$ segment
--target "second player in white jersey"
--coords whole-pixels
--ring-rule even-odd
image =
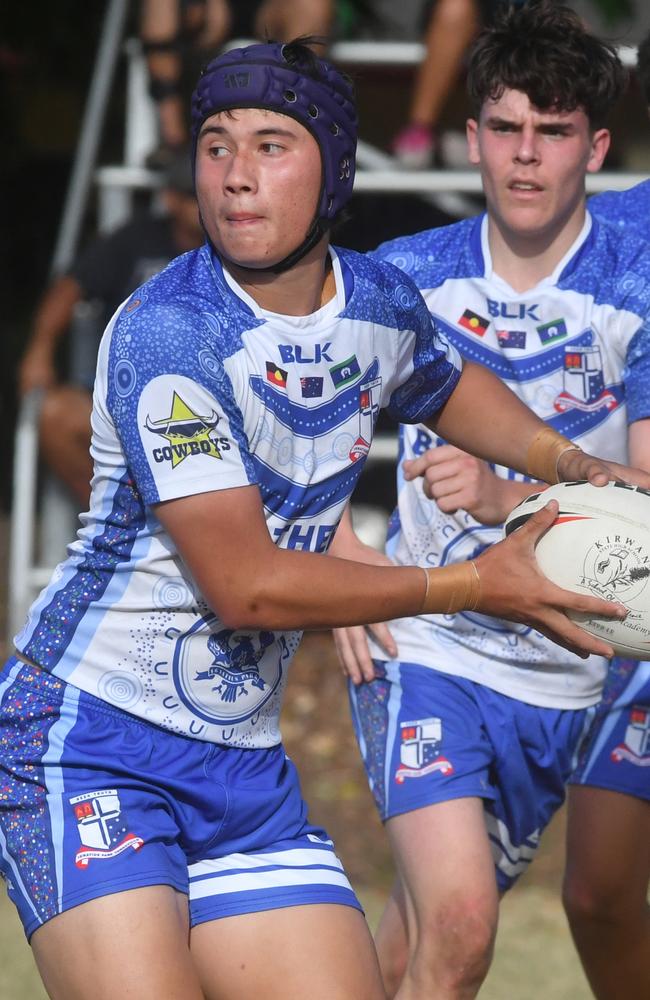
[[[645,242],[633,234],[624,236],[587,215],[577,239],[546,279],[521,294],[493,272],[485,216],[384,244],[375,254],[399,266],[416,282],[426,300],[436,329],[454,344],[462,356],[485,365],[511,387],[543,420],[584,447],[618,461],[627,461],[627,423],[650,416],[650,400],[646,389],[650,372],[650,258]],[[477,681],[505,694],[543,707],[580,708],[598,701],[608,665],[604,658],[592,657],[586,662],[562,649],[534,630],[467,612],[452,616],[429,616],[395,622],[391,628],[402,658]],[[398,505],[390,524],[387,551],[396,562],[427,566],[444,565],[472,557],[501,537],[501,524],[485,525],[463,510],[447,515],[424,495],[421,480],[407,481],[398,467]],[[418,457],[429,448],[445,443],[424,427],[400,427],[400,454],[403,459]],[[525,481],[521,475],[500,466],[493,471],[506,480]],[[372,647],[376,658],[386,658],[381,649]]]

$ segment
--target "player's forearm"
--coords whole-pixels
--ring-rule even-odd
[[[459,383],[436,421],[428,424],[439,434],[451,443],[478,457],[528,474],[529,451],[535,436],[547,425],[492,373],[481,366],[466,362]]]
[[[426,588],[426,576],[419,567],[378,566],[310,553],[276,549],[274,558],[268,561],[264,571],[254,575],[245,589],[230,590],[239,597],[225,600],[223,590],[216,611],[226,624],[236,627],[262,628],[274,630],[295,629],[317,629],[370,623],[414,615],[422,611]]]

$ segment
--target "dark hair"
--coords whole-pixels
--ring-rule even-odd
[[[650,106],[650,32],[643,40],[638,47],[637,60],[637,76],[644,99],[647,105]]]
[[[506,89],[518,90],[526,94],[533,105],[538,109],[570,112],[580,108],[586,113],[592,128],[602,127],[608,114],[622,94],[627,81],[627,75],[614,49],[587,31],[579,16],[567,6],[547,0],[529,0],[527,4],[502,7],[493,22],[481,32],[471,51],[468,70],[468,89],[473,111],[477,116],[486,100],[498,100]]]

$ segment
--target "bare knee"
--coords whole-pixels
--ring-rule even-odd
[[[565,876],[562,895],[563,905],[570,924],[573,929],[594,924],[623,924],[631,920],[637,921],[647,908],[645,891],[637,891],[636,887],[622,881],[611,882],[606,880],[591,879],[577,876]]]
[[[477,990],[488,972],[492,958],[498,917],[497,907],[483,897],[464,893],[440,907],[419,928],[418,939],[412,963],[415,977],[425,980],[429,989],[436,983],[450,991],[470,988],[474,986]]]

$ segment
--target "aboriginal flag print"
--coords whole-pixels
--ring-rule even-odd
[[[466,309],[458,320],[458,324],[468,330],[480,336],[484,335],[491,321],[482,317],[469,309]]]
[[[281,388],[286,388],[288,373],[273,363],[266,361],[266,376],[268,381]]]

